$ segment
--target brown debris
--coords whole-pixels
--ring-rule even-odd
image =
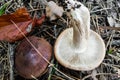
[[[44,22],[45,16],[42,16],[42,17],[38,19],[34,18],[34,19],[31,18],[29,13],[27,12],[26,8],[21,8],[17,10],[17,11],[13,13],[8,15],[4,15],[0,16],[0,40],[2,40],[10,42],[14,42],[23,38],[25,37],[22,35],[22,34],[11,21],[13,21],[17,26],[24,34],[25,35],[29,34],[32,30],[35,25],[39,25],[42,24],[43,20]]]

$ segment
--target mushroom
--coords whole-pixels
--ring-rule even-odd
[[[46,12],[46,16],[50,18],[50,20],[54,20],[57,19],[57,16],[61,17],[62,16],[64,11],[62,7],[58,6],[55,2],[51,1],[49,1],[48,3],[47,1]]]
[[[71,28],[69,28],[63,31],[58,37],[55,43],[54,50],[55,56],[58,62],[65,67],[70,68],[68,69],[78,70],[82,70],[84,71],[91,70],[99,66],[103,60],[105,56],[105,45],[103,39],[97,33],[90,29],[90,14],[88,8],[86,7],[81,3],[77,1],[71,0],[66,0],[67,6],[68,8],[72,8],[70,10],[70,12],[66,12],[70,14],[72,19],[71,20],[71,25],[70,23]]]
[[[45,72],[48,65],[48,61],[47,63],[46,60],[50,61],[52,53],[52,47],[47,41],[42,38],[34,37],[36,36],[34,36],[28,37],[29,40],[35,47],[40,53],[43,56],[40,56],[38,52],[32,47],[34,46],[31,46],[29,42],[25,39],[20,43],[16,49],[15,60],[15,67],[19,75],[27,79],[31,79],[33,77],[31,76],[37,77],[41,76]]]

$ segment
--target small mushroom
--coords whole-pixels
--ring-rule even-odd
[[[46,12],[46,16],[50,18],[50,20],[54,20],[58,18],[56,17],[59,16],[61,17],[63,15],[63,11],[64,11],[62,7],[58,6],[55,2],[51,1],[49,1],[48,3],[47,1]]]
[[[47,60],[50,61],[52,53],[52,47],[47,41],[42,38],[34,37],[36,36],[30,36],[32,37],[28,37],[29,41],[33,44],[40,53],[42,56],[39,55],[39,53],[37,53],[37,51],[31,46],[29,42],[25,39],[20,43],[16,49],[15,60],[15,67],[19,75],[27,79],[31,79],[33,77],[31,76],[38,77],[40,76],[45,72],[48,65],[48,63],[46,61]],[[45,59],[43,58],[46,58],[46,60]]]
[[[71,4],[71,8],[70,12],[68,12],[71,16],[71,23],[70,26],[72,27],[65,30],[60,34],[55,43],[54,50],[55,56],[58,62],[65,67],[69,68],[70,69],[77,70],[81,70],[85,71],[94,69],[94,68],[98,67],[103,60],[105,56],[105,45],[103,39],[97,33],[92,30],[90,30],[90,14],[88,8],[86,7],[81,3],[77,1],[69,0],[68,1],[69,7]],[[75,7],[75,5],[80,5],[79,7]]]

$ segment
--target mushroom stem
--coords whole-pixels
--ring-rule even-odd
[[[73,44],[74,48],[80,52],[84,52],[86,50],[87,46],[87,40],[89,36],[90,24],[90,17],[89,19],[90,15],[88,16],[87,16],[87,18],[85,22],[84,19],[85,21],[84,17],[85,19],[86,17],[82,16],[84,15],[78,14],[78,10],[77,12],[78,9],[75,10],[71,11],[71,13],[73,20],[71,21],[71,25],[73,28]]]
[[[79,25],[74,25],[73,28],[73,45],[75,49],[79,49],[79,51],[83,50],[85,48],[86,44],[86,40],[84,36],[83,30],[81,29],[82,28],[77,26]]]
[[[68,15],[66,14],[68,17],[70,21],[69,21],[71,28],[69,28],[65,30],[61,33],[57,39],[55,44],[55,48],[54,50],[56,59],[60,62],[59,63],[65,67],[69,68],[70,69],[77,70],[81,71],[79,70],[91,70],[99,66],[100,64],[103,60],[105,56],[105,46],[104,42],[101,37],[97,33],[92,30],[90,30],[90,14],[88,8],[86,7],[81,3],[76,0],[65,0],[67,5],[67,11]]]

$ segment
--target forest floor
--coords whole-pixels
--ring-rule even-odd
[[[82,3],[89,9],[91,18],[90,16],[91,21],[90,26],[91,24],[91,29],[98,33],[103,39],[105,43],[106,50],[106,54],[104,59],[100,66],[92,70],[88,71],[77,71],[71,70],[60,65],[54,57],[55,56],[52,57],[51,62],[51,63],[55,65],[56,69],[55,70],[52,66],[48,66],[48,68],[46,71],[46,73],[38,78],[34,78],[33,80],[71,80],[69,79],[78,80],[120,80],[120,0],[78,0]],[[18,75],[17,72],[14,67],[14,59],[15,49],[18,43],[20,43],[20,41],[17,41],[13,43],[11,43],[4,41],[0,41],[0,80],[10,80],[10,78],[14,79],[15,80],[26,80]],[[28,36],[34,35],[46,39],[53,47],[57,38],[61,32],[67,28],[69,27],[67,25],[61,18],[54,21],[50,21],[46,19],[43,24],[39,26],[34,28],[33,32],[31,32]],[[32,18],[35,14],[37,17],[41,17],[43,13],[44,14],[45,7],[46,6],[41,3],[41,0],[12,0],[14,1],[10,2],[6,9],[4,14],[9,14],[16,11],[19,8],[24,6],[25,7],[26,7]],[[1,0],[0,2],[0,6],[1,6],[11,0]],[[60,1],[62,0],[53,0],[59,5],[60,5]],[[65,17],[61,17],[65,20],[67,20],[63,18]]]

